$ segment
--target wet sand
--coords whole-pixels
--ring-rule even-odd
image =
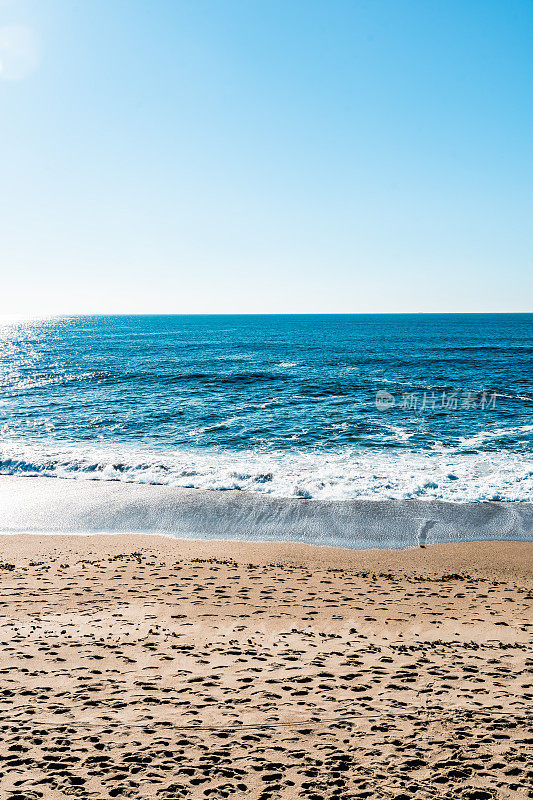
[[[526,786],[531,776],[531,714],[532,544],[518,542],[451,544],[401,551],[356,551],[291,544],[183,541],[158,536],[66,536],[0,535],[0,797],[9,800],[122,797],[143,799],[250,797],[256,799],[464,798],[470,800],[531,797]]]

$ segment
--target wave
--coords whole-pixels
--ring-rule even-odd
[[[272,451],[180,448],[175,450],[135,447],[51,443],[31,444],[8,440],[0,444],[0,475],[19,475],[157,484],[216,491],[238,490],[281,497],[321,500],[389,499],[394,500],[439,500],[453,502],[511,501],[533,502],[533,461],[529,453],[494,452],[482,453],[468,451],[471,440],[463,440],[455,450],[441,448],[423,452],[397,448],[363,451],[359,449]]]
[[[361,501],[315,501],[279,498],[243,492],[216,493],[181,489],[170,486],[153,486],[83,481],[51,481],[44,478],[26,479],[3,477],[0,481],[0,529],[9,533],[164,533],[178,538],[300,542],[311,544],[359,548],[397,548],[446,542],[493,540],[531,540],[533,531],[533,503],[449,503],[438,501]]]

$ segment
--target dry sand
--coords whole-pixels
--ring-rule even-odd
[[[307,798],[314,800],[361,798],[526,798],[531,770],[531,674],[527,673],[530,652],[533,544],[521,543],[448,544],[407,551],[353,551],[296,545],[182,541],[156,536],[1,536],[0,603],[0,799],[121,798]]]

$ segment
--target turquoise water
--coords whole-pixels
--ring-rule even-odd
[[[150,316],[74,317],[5,323],[0,328],[0,474],[39,475],[170,484],[208,489],[241,489],[280,496],[329,499],[402,498],[461,500],[533,500],[533,315]]]

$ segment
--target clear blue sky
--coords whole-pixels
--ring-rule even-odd
[[[533,3],[529,0],[86,0],[0,0],[0,314],[27,313],[533,311]]]

